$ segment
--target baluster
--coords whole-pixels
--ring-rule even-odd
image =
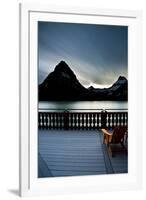
[[[80,113],[78,113],[78,129],[80,129]]]
[[[85,129],[85,115],[86,114],[82,113],[82,129]]]
[[[55,113],[54,120],[54,129],[57,129],[57,113]]]
[[[111,125],[113,129],[114,127],[114,113],[112,113],[111,117],[111,121],[112,125]]]
[[[119,126],[121,126],[121,113],[119,113]]]
[[[76,129],[78,129],[78,112],[76,115]]]
[[[88,121],[87,128],[88,126],[88,131],[90,127],[90,115],[89,117],[90,114],[88,112],[88,118],[87,116]]]
[[[68,113],[68,127],[70,130],[71,126],[71,113]]]
[[[62,129],[62,113],[59,113],[59,128]]]
[[[90,130],[91,126],[91,117],[89,116],[91,116],[89,112],[88,114],[88,130]]]
[[[98,113],[96,113],[96,128],[99,128],[99,120],[98,122],[99,118]]]
[[[109,128],[112,128],[112,114],[110,112],[109,119]]]
[[[47,113],[47,126],[49,130],[50,128],[50,113]]]
[[[52,113],[50,113],[50,129],[52,129]]]
[[[111,113],[107,113],[106,121],[106,125],[108,129],[110,126],[109,122],[110,114]]]
[[[95,119],[96,115],[97,114],[93,113],[93,128],[95,131]]]
[[[119,114],[119,125],[120,127],[122,123],[121,120],[122,120],[121,117],[121,111]]]
[[[124,118],[124,114],[122,112],[122,126],[124,126],[124,122],[123,124]]]
[[[56,113],[53,114],[54,116],[53,129],[57,128],[56,127]]]
[[[76,117],[77,113],[74,113],[74,129],[76,129],[76,125],[77,117],[77,115]]]
[[[82,131],[84,127],[84,115],[85,114],[81,113],[81,127]]]
[[[41,128],[43,128],[43,113],[41,113]]]
[[[102,114],[98,113],[98,127],[101,127],[101,115]]]
[[[54,113],[52,113],[52,121],[51,119],[52,123],[52,127],[54,130]]]
[[[91,126],[92,122],[92,116],[90,112],[88,115],[88,120],[89,118],[88,123],[89,130],[93,127]]]
[[[119,113],[116,113],[116,125],[118,128],[119,125],[118,123],[119,119],[118,121]]]
[[[116,127],[116,114],[114,112],[114,127]]]
[[[46,113],[44,113],[44,128],[48,127],[47,126],[46,121]]]
[[[91,129],[93,129],[93,112],[91,115]]]
[[[56,129],[60,128],[58,126],[58,113],[56,113]]]
[[[108,129],[109,125],[108,121],[109,117],[109,113],[106,113],[106,126]]]
[[[41,128],[41,123],[40,125],[41,121],[40,116],[40,111],[38,114],[38,128]]]
[[[94,121],[93,123],[94,116],[93,118],[94,113],[92,113],[92,129],[94,129]]]
[[[58,129],[61,129],[61,113],[58,113]]]
[[[80,125],[81,119],[81,113],[79,113],[78,116],[78,129],[82,128],[81,127],[81,123]]]
[[[115,113],[114,116],[114,127],[117,127],[118,123],[118,113]]]
[[[82,113],[80,113],[79,118],[79,126],[81,130],[82,128]]]
[[[58,129],[58,113],[56,111],[55,116],[55,129]]]
[[[95,131],[96,127],[96,113],[94,111],[93,116],[93,128]]]
[[[43,128],[46,128],[46,119],[44,118],[46,118],[45,114],[47,113],[43,113],[42,120],[43,124]]]
[[[72,128],[74,131],[74,113],[72,113]]]
[[[88,113],[88,127],[90,131],[91,127],[91,119],[92,121],[91,117],[91,113]]]
[[[57,125],[57,113],[55,113],[54,116],[54,129],[56,129]]]
[[[93,129],[92,128],[92,115],[93,114],[89,113],[89,130]]]
[[[44,130],[44,113],[42,113],[42,127]]]
[[[60,128],[61,130],[63,126],[63,122],[62,117],[63,113],[60,113]]]
[[[83,125],[83,129],[86,129],[86,114],[84,112],[83,117],[84,124]]]
[[[61,129],[65,128],[64,127],[64,117],[62,112],[60,115],[60,119]]]
[[[120,113],[120,126],[122,126],[122,113]]]
[[[88,115],[89,114],[85,113],[85,128],[87,131],[88,127]]]
[[[88,127],[88,131],[90,128],[90,113],[88,113],[88,118],[87,116],[88,120],[88,126],[87,124]]]
[[[110,113],[109,122],[110,120],[110,128],[112,128],[112,113]]]
[[[63,113],[60,113],[60,128],[61,130],[64,126],[63,121]]]
[[[43,130],[43,113],[41,113],[41,127]]]
[[[72,113],[69,113],[69,128],[72,129]]]
[[[46,129],[48,129],[48,113],[46,113]]]
[[[125,126],[125,113],[123,113],[123,126]]]
[[[85,123],[85,128],[87,131],[88,127],[88,114],[86,112],[85,117],[85,121],[84,119]]]
[[[52,127],[52,113],[49,113],[49,129],[53,128]]]
[[[53,130],[54,127],[54,113],[51,113],[51,124]]]
[[[126,113],[126,126],[128,126],[128,113]]]
[[[82,129],[85,129],[85,114],[83,112],[82,117],[83,115],[82,120]]]
[[[108,118],[109,122],[109,128],[113,127],[112,126],[112,115],[113,114],[109,113],[109,120]]]
[[[74,129],[74,114],[72,112],[72,129]]]
[[[118,113],[118,126],[120,126],[120,113]]]
[[[95,126],[95,130],[97,127],[97,113],[95,113],[95,122],[94,120]]]

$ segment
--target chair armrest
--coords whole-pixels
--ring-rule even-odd
[[[101,129],[101,133],[102,132],[104,136],[103,140],[103,144],[107,144],[107,145],[111,143],[112,139],[113,133],[108,132],[106,129]]]
[[[102,133],[107,135],[112,136],[113,132],[110,132],[105,129],[101,128],[103,129],[101,129]]]

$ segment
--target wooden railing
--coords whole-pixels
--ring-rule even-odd
[[[73,129],[82,129],[91,130],[101,128],[112,128],[118,126],[128,126],[128,112],[122,111],[118,112],[112,111],[90,112],[70,112],[66,111],[62,112],[42,112],[42,111],[38,113],[38,125],[40,129],[66,129],[64,130]]]

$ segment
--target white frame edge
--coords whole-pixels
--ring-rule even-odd
[[[19,129],[20,133],[19,142],[19,147],[20,151],[19,155],[19,180],[20,196],[44,195],[49,194],[55,194],[50,192],[45,188],[40,187],[40,189],[36,188],[34,183],[34,187],[30,183],[31,179],[30,168],[31,159],[30,161],[30,141],[28,135],[30,128],[30,81],[30,75],[29,71],[30,63],[29,57],[30,51],[29,47],[28,24],[30,23],[29,14],[31,12],[38,12],[55,13],[66,14],[79,15],[100,16],[110,18],[122,18],[126,20],[127,18],[135,20],[136,27],[136,37],[139,42],[140,43],[136,42],[137,52],[136,58],[137,63],[135,64],[142,66],[142,52],[141,53],[142,45],[142,41],[141,36],[142,30],[142,15],[141,11],[136,11],[114,10],[101,10],[94,8],[87,8],[69,7],[49,5],[35,4],[36,5],[28,4],[23,5],[19,4],[19,18],[20,16],[19,23],[19,66],[20,64],[19,77],[20,90],[19,93],[19,111],[20,109],[19,118]],[[122,185],[121,188],[119,186],[115,187],[111,186],[109,190],[119,190],[136,189],[141,188],[142,182],[142,156],[140,156],[142,152],[142,126],[140,126],[139,129],[140,130],[139,137],[137,135],[137,145],[138,149],[136,157],[138,163],[136,167],[136,179],[128,185]],[[139,108],[137,111],[137,115],[140,116],[140,120],[142,121],[142,105],[141,101],[142,97],[142,90],[140,90],[141,87],[142,67],[141,67],[139,71],[135,69],[135,77],[138,82],[137,86],[139,99],[137,98],[135,104],[140,98],[140,103]],[[98,191],[93,183],[93,188],[86,191],[93,192],[100,191],[108,191],[107,186],[102,190],[101,187]],[[69,193],[76,192],[80,192],[79,185],[73,189],[69,188]],[[64,180],[60,178],[59,183],[60,183]],[[60,189],[60,194],[62,193]],[[55,180],[53,184],[55,184]]]

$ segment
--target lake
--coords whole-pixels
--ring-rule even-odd
[[[47,101],[42,101],[38,103],[39,109],[40,110],[46,109],[55,110],[68,110],[75,109],[80,110],[84,109],[88,110],[97,109],[118,109],[116,110],[123,109],[128,109],[128,102],[126,101],[56,101],[50,102],[52,101],[46,102]]]

